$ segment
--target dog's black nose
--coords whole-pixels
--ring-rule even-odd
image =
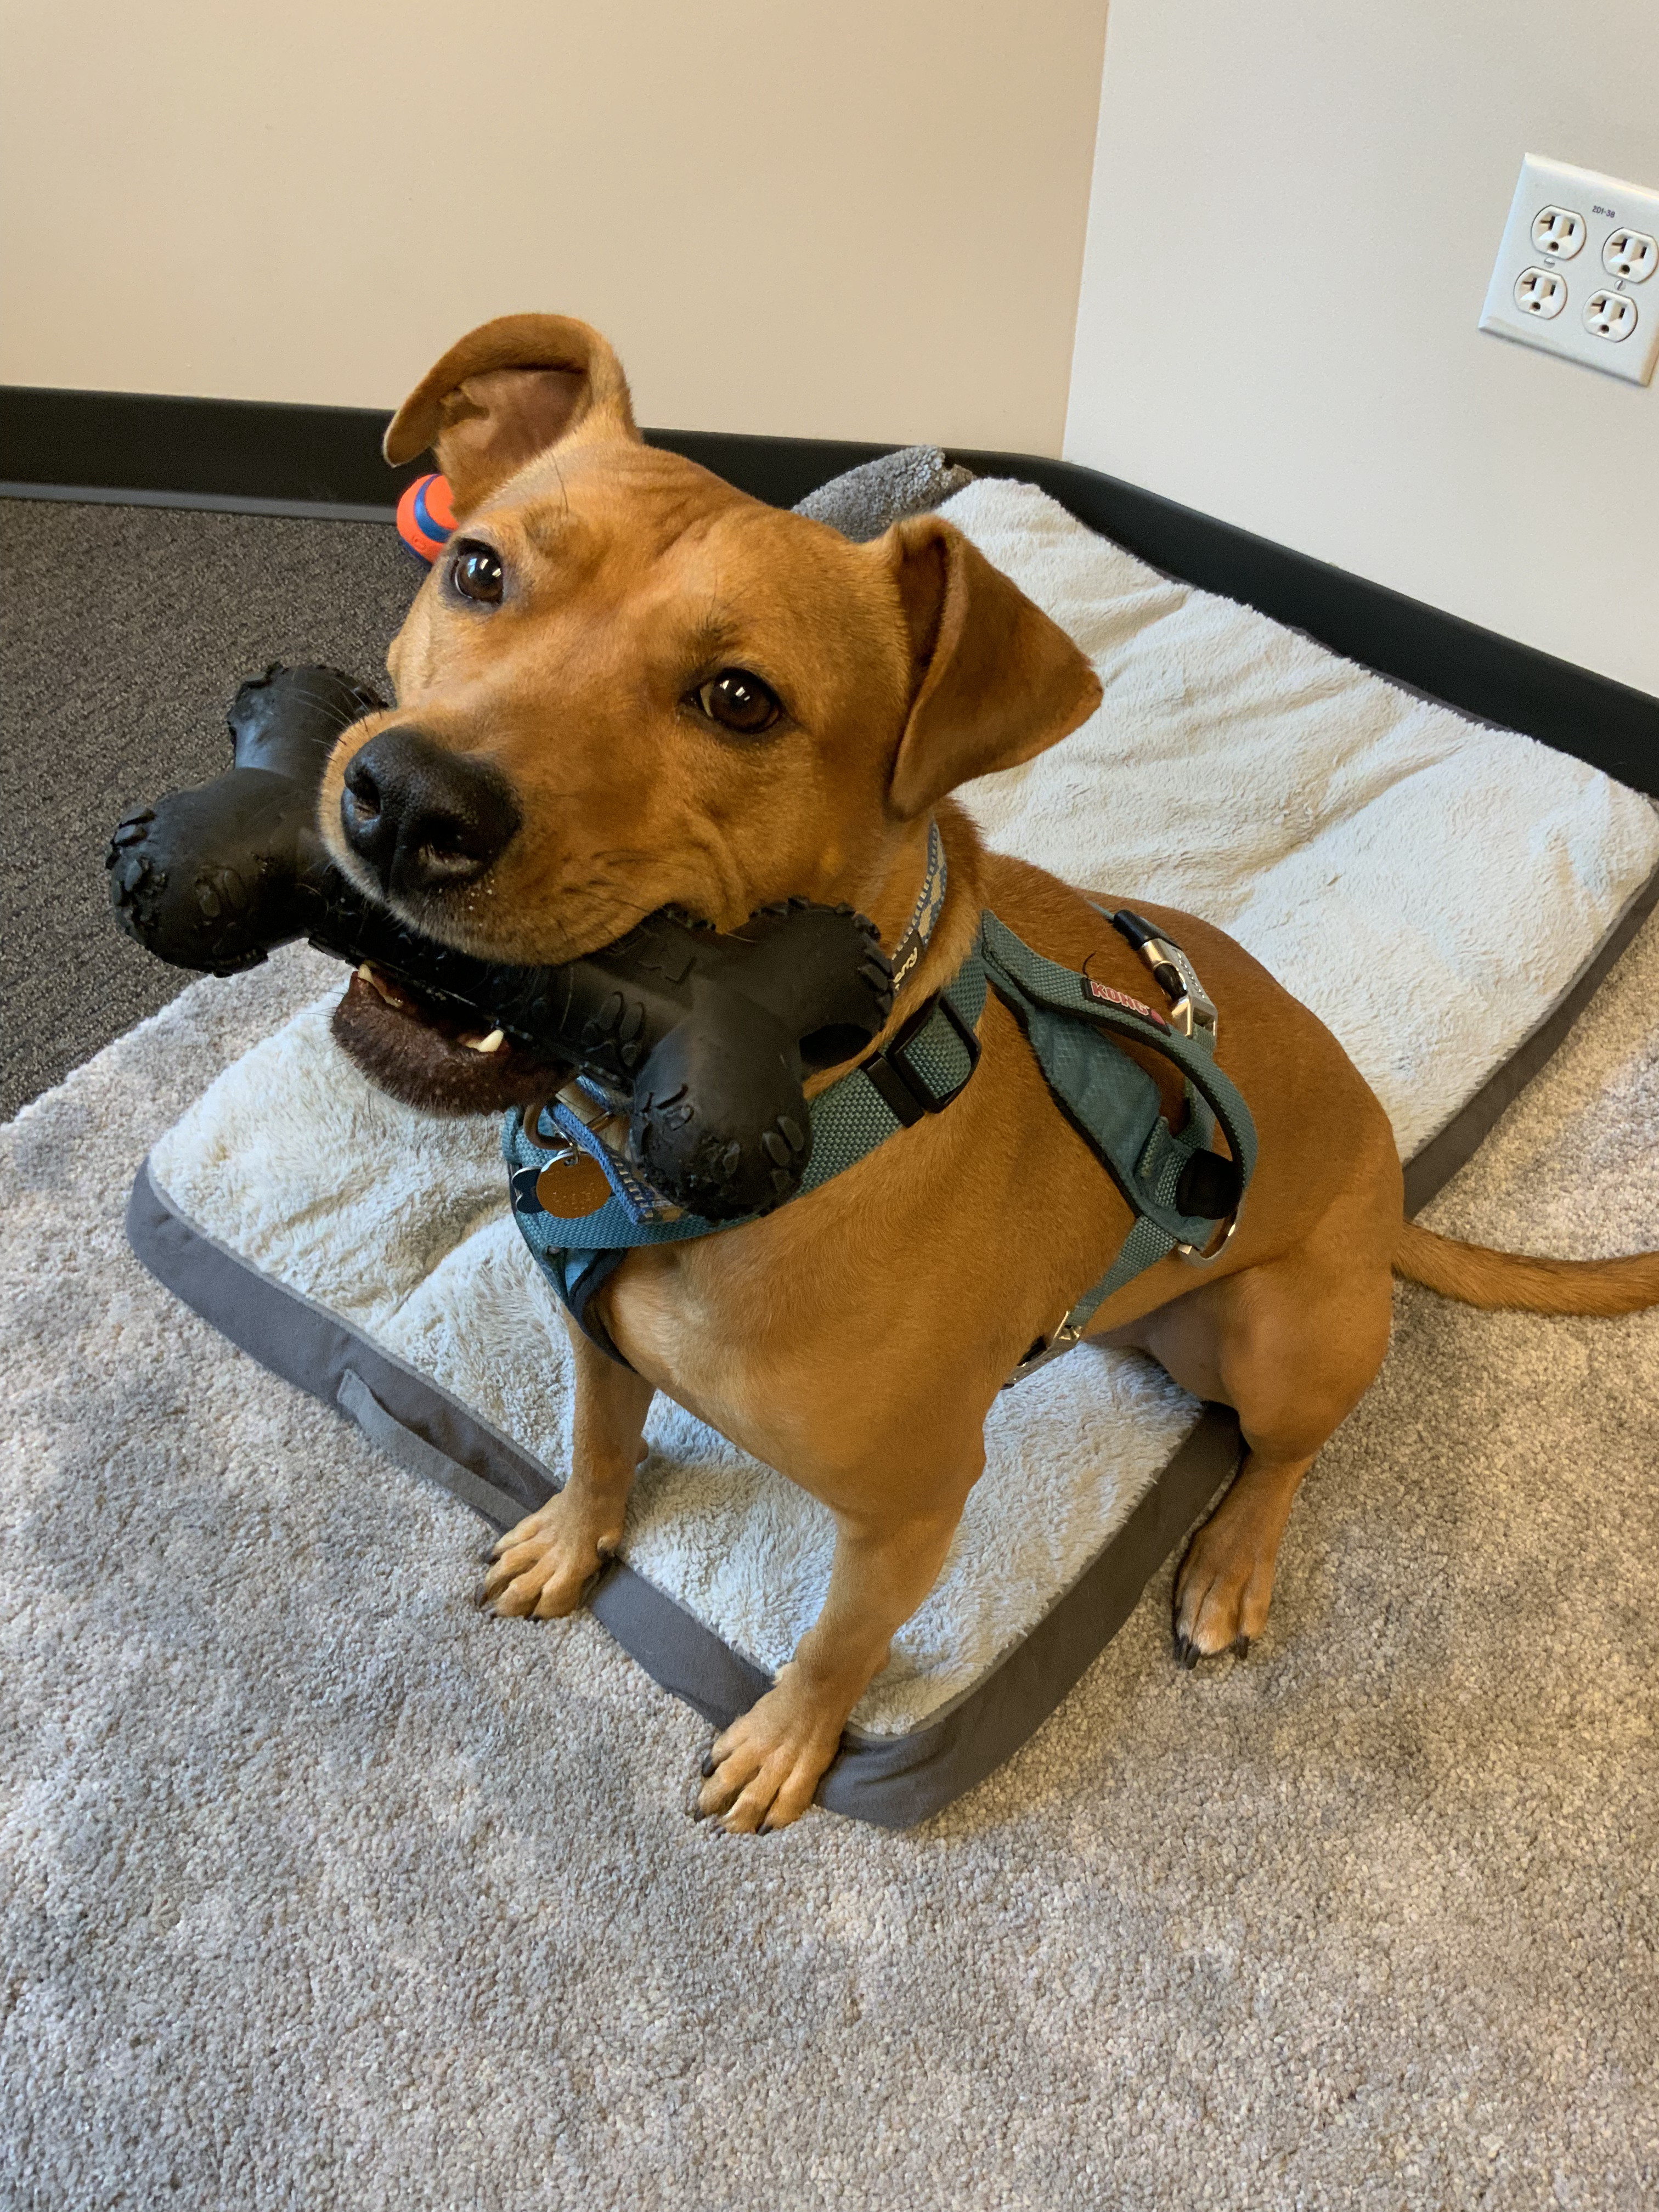
[[[521,823],[520,809],[507,778],[492,764],[445,749],[413,727],[395,726],[380,732],[352,758],[345,772],[340,812],[343,834],[351,848],[374,872],[387,896],[428,893],[476,880],[497,860]]]

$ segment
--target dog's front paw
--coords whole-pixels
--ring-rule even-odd
[[[482,1602],[494,1613],[514,1619],[528,1615],[539,1620],[564,1616],[576,1610],[616,1550],[622,1529],[608,1526],[608,1516],[586,1511],[567,1489],[502,1536],[493,1548],[491,1565],[483,1586]]]
[[[704,1765],[705,1781],[698,1799],[698,1817],[719,1815],[729,1833],[767,1832],[793,1822],[811,1803],[818,1782],[838,1750],[844,1714],[815,1706],[793,1662],[781,1668],[775,1686],[717,1739]]]

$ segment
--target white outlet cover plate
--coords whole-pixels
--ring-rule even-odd
[[[1659,238],[1659,192],[1530,153],[1525,156],[1480,323],[1481,330],[1558,355],[1638,385],[1649,384],[1659,357],[1659,274],[1638,282],[1621,279],[1604,267],[1603,251],[1609,238],[1627,228]],[[1581,216],[1588,230],[1583,245],[1568,258],[1555,258],[1534,244],[1533,223],[1547,209]],[[1617,341],[1598,337],[1585,327],[1584,313],[1591,301],[1602,292],[1627,295],[1638,318],[1630,337]],[[1547,269],[1567,285],[1565,308],[1548,318],[1526,313],[1515,301],[1516,285],[1533,268]]]

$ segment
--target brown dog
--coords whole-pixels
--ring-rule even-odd
[[[461,520],[389,656],[398,704],[342,738],[324,786],[321,817],[340,863],[428,933],[497,960],[558,963],[602,945],[667,903],[726,927],[788,894],[857,906],[895,943],[923,883],[928,822],[939,819],[950,866],[943,916],[894,1013],[902,1021],[956,972],[988,905],[1036,951],[1136,994],[1145,987],[1137,958],[1084,896],[1030,865],[988,854],[950,793],[966,780],[1027,759],[1080,725],[1101,695],[1079,648],[951,527],[933,517],[906,521],[869,546],[745,496],[693,465],[639,441],[620,365],[597,332],[565,319],[522,315],[489,324],[452,348],[403,405],[386,440],[394,463],[434,446]],[[738,1832],[781,1826],[807,1808],[854,1706],[938,1575],[983,1457],[984,1416],[1014,1365],[1105,1270],[1132,1224],[1128,1206],[1054,1101],[1014,1019],[992,994],[981,1019],[982,1064],[964,1093],[809,1196],[724,1235],[632,1252],[602,1293],[601,1315],[630,1372],[572,1328],[578,1389],[572,1470],[560,1494],[501,1540],[485,1589],[501,1614],[566,1614],[618,1542],[651,1397],[659,1389],[828,1505],[838,1531],[827,1604],[771,1689],[714,1744],[700,1805]],[[1223,1012],[1221,1061],[1254,1111],[1260,1163],[1236,1237],[1202,1275],[1172,1254],[1102,1307],[1091,1334],[1152,1354],[1185,1389],[1237,1407],[1248,1449],[1239,1476],[1191,1543],[1176,1584],[1176,1650],[1187,1659],[1243,1647],[1264,1628],[1281,1532],[1309,1463],[1374,1378],[1389,1337],[1391,1267],[1470,1303],[1602,1313],[1659,1302],[1659,1258],[1577,1266],[1485,1254],[1402,1224],[1402,1176],[1385,1114],[1334,1038],[1235,943],[1194,917],[1163,915]],[[443,1110],[485,1110],[545,1095],[547,1073],[477,1050],[355,981],[339,1031],[362,1063],[404,1097]],[[342,798],[357,752],[390,728],[410,733],[403,781]],[[1146,1052],[1172,1126],[1182,1110],[1177,1078]],[[393,859],[370,872],[348,833],[380,837]]]

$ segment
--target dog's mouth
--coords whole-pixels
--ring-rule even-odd
[[[447,1116],[501,1112],[512,1108],[534,1106],[555,1093],[569,1073],[514,1048],[499,1028],[484,1030],[475,1016],[429,1000],[403,981],[388,978],[365,962],[354,973],[331,1019],[334,1039],[364,1074],[399,1102],[422,1111]]]

